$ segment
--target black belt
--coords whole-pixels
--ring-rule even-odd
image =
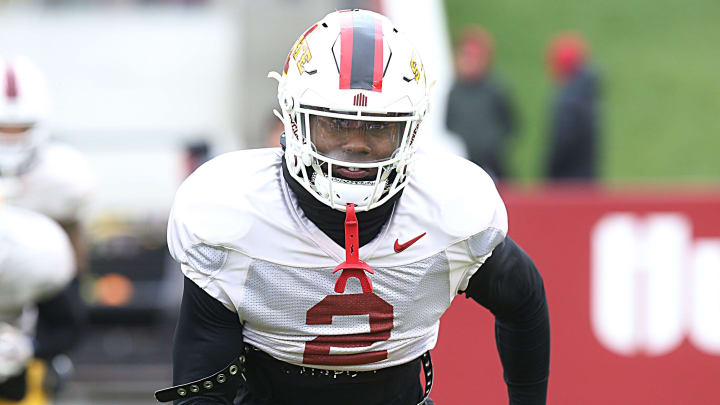
[[[160,402],[167,402],[175,400],[189,398],[220,390],[228,385],[238,385],[247,380],[246,373],[247,356],[243,354],[221,370],[207,377],[191,382],[166,388],[155,392],[156,399]],[[371,371],[347,371],[318,369],[310,367],[299,366],[288,363],[282,361],[281,371],[285,373],[291,373],[309,376],[330,378],[334,380],[347,380],[362,379],[363,375],[374,374],[383,370]],[[433,378],[432,362],[429,350],[421,356],[421,362],[425,378],[425,389],[423,398],[417,405],[425,404],[432,388]],[[246,353],[252,350],[260,351],[249,345],[245,345]]]

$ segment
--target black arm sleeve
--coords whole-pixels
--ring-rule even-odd
[[[184,288],[179,317],[174,337],[173,350],[173,385],[184,384],[211,375],[229,364],[236,357],[242,352],[242,327],[237,314],[232,312],[186,277],[184,281]],[[215,393],[184,400],[174,401],[176,405],[189,405],[214,404],[231,405],[236,392],[237,387],[230,387],[226,392]]]
[[[495,248],[492,255],[470,279],[466,295],[490,310],[495,316],[495,330],[497,347],[504,371],[504,376],[508,389],[510,405],[542,405],[546,403],[550,355],[550,332],[548,308],[542,278],[531,259],[514,241],[508,237]]]
[[[66,351],[76,344],[83,333],[87,324],[87,311],[80,298],[78,281],[76,277],[68,286],[57,294],[37,304],[38,314],[35,342],[35,357],[46,360],[50,360],[55,356]]]

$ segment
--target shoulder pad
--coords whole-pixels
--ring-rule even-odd
[[[428,196],[422,199],[429,205],[428,209],[442,221],[438,224],[449,234],[460,239],[471,237],[491,228],[507,233],[507,213],[503,202],[491,178],[482,168],[467,160],[454,155],[441,153],[425,154],[419,153],[415,165],[409,194],[415,198],[419,196]]]
[[[210,246],[225,246],[230,241],[241,239],[249,232],[258,217],[257,209],[268,203],[262,199],[277,199],[281,197],[272,191],[278,187],[281,154],[278,149],[260,149],[232,152],[216,157],[203,165],[184,181],[177,191],[171,212],[168,227],[168,246],[173,257],[181,263],[189,263],[188,250],[200,244]]]

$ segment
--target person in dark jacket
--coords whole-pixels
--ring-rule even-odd
[[[551,115],[550,144],[547,172],[548,178],[554,180],[571,180],[594,179],[598,176],[599,109],[598,100],[600,95],[597,75],[588,62],[587,47],[583,38],[576,34],[562,34],[552,40],[548,53],[548,60],[550,72],[558,86]]]
[[[492,72],[493,42],[489,33],[480,27],[474,26],[466,29],[461,38],[456,55],[457,79],[449,92],[446,120],[447,128],[461,137],[465,143],[468,153],[468,159],[480,166],[497,181],[507,176],[506,145],[515,128],[515,117],[513,105],[507,90]]]

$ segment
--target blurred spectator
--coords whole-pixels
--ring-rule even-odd
[[[515,128],[515,119],[514,110],[508,92],[492,72],[493,40],[489,33],[482,28],[475,26],[466,29],[462,34],[456,54],[456,67],[458,76],[449,93],[446,121],[447,128],[461,137],[467,146],[469,159],[480,166],[497,180],[507,176],[506,157],[506,145]]]
[[[550,73],[557,84],[557,93],[554,100],[551,118],[550,148],[548,163],[548,177],[553,180],[572,179],[593,179],[597,177],[598,167],[599,115],[598,110],[599,86],[597,74],[589,67],[587,46],[583,38],[577,34],[567,33],[556,36],[550,43],[547,57]]]
[[[184,148],[183,163],[183,178],[187,177],[203,164],[210,159],[210,146],[207,140],[201,139],[186,143]]]
[[[74,252],[74,276],[87,265],[87,248],[81,221],[81,212],[87,202],[95,181],[85,157],[68,145],[50,141],[45,122],[49,112],[50,98],[43,74],[35,65],[25,58],[0,59],[0,196],[6,203],[44,214],[57,222],[63,229],[71,241]],[[56,305],[37,318],[37,344],[43,347],[55,347],[43,359],[51,360],[78,340],[81,330],[80,325],[84,319],[77,280],[73,280],[59,296],[69,301],[67,306]],[[68,330],[65,324],[69,318],[73,318],[73,328]],[[72,309],[73,313],[61,313],[65,307]]]

